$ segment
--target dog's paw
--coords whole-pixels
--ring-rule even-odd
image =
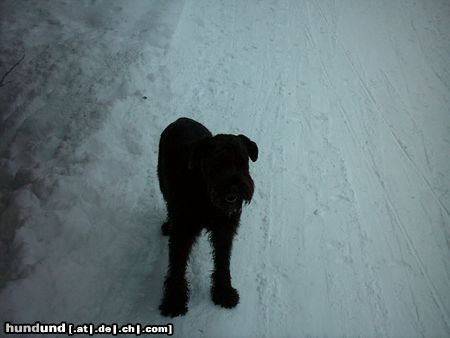
[[[159,308],[161,315],[171,317],[175,317],[180,315],[184,315],[188,310],[187,306],[189,298],[189,291],[188,287],[187,282],[184,278],[175,278],[168,276],[164,283],[164,295],[161,303]]]
[[[161,231],[163,236],[168,236],[170,233],[171,227],[171,223],[168,221],[167,221],[163,223],[161,227]]]
[[[233,287],[223,288],[214,287],[214,285],[211,289],[211,294],[213,302],[217,305],[219,305],[225,308],[234,308],[239,302],[239,294],[237,290]]]
[[[187,300],[176,299],[172,298],[167,298],[167,297],[163,299],[163,300],[159,307],[159,308],[161,315],[168,317],[174,317],[186,314],[188,310],[187,304]]]

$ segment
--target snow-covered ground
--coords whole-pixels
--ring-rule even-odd
[[[276,0],[95,1],[7,0],[0,3],[0,76],[4,76],[0,89],[0,320],[14,322],[66,322],[174,324],[175,337],[295,337],[306,336],[449,337],[450,329],[450,2],[446,0],[314,1]],[[251,168],[257,186],[254,201],[246,208],[234,246],[232,261],[233,282],[241,294],[241,303],[231,311],[212,304],[209,294],[211,262],[209,243],[204,235],[193,250],[188,275],[192,289],[188,315],[172,319],[159,316],[158,308],[167,261],[167,242],[159,233],[166,212],[156,178],[157,145],[162,128],[180,116],[189,116],[203,123],[215,133],[244,133],[259,144],[260,158]]]

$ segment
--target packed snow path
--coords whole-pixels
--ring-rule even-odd
[[[0,320],[15,322],[131,323],[158,324],[173,322],[178,337],[283,337],[316,336],[440,337],[450,336],[450,3],[444,0],[394,1],[239,1],[188,0],[184,1],[30,1],[6,0],[0,6],[0,194],[0,287]],[[159,315],[158,308],[167,261],[166,239],[159,235],[165,209],[156,178],[157,147],[160,131],[179,116],[189,116],[205,124],[214,133],[244,133],[259,144],[260,158],[250,166],[257,186],[253,203],[245,209],[232,256],[233,283],[240,292],[242,302],[233,310],[220,309],[211,302],[209,293],[211,262],[209,243],[204,235],[194,248],[189,267],[191,294],[188,315],[170,320]]]

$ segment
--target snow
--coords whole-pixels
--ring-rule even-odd
[[[40,322],[174,324],[175,337],[282,337],[319,336],[441,337],[450,336],[450,20],[449,1],[293,1],[221,1],[191,0],[161,1],[5,1],[0,6],[0,76],[6,73],[0,91],[0,320],[14,322]],[[250,167],[257,187],[254,200],[245,210],[234,246],[231,266],[234,286],[240,291],[241,303],[231,311],[213,305],[209,296],[211,257],[206,235],[199,239],[192,253],[188,274],[192,289],[188,315],[171,319],[159,316],[158,308],[167,261],[167,241],[159,232],[166,212],[156,177],[157,144],[163,128],[180,116],[188,116],[205,124],[214,133],[243,133],[259,144],[260,158]]]

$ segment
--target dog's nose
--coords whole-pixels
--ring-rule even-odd
[[[232,203],[236,202],[237,198],[237,194],[233,193],[228,194],[225,198],[226,202],[231,203]]]

